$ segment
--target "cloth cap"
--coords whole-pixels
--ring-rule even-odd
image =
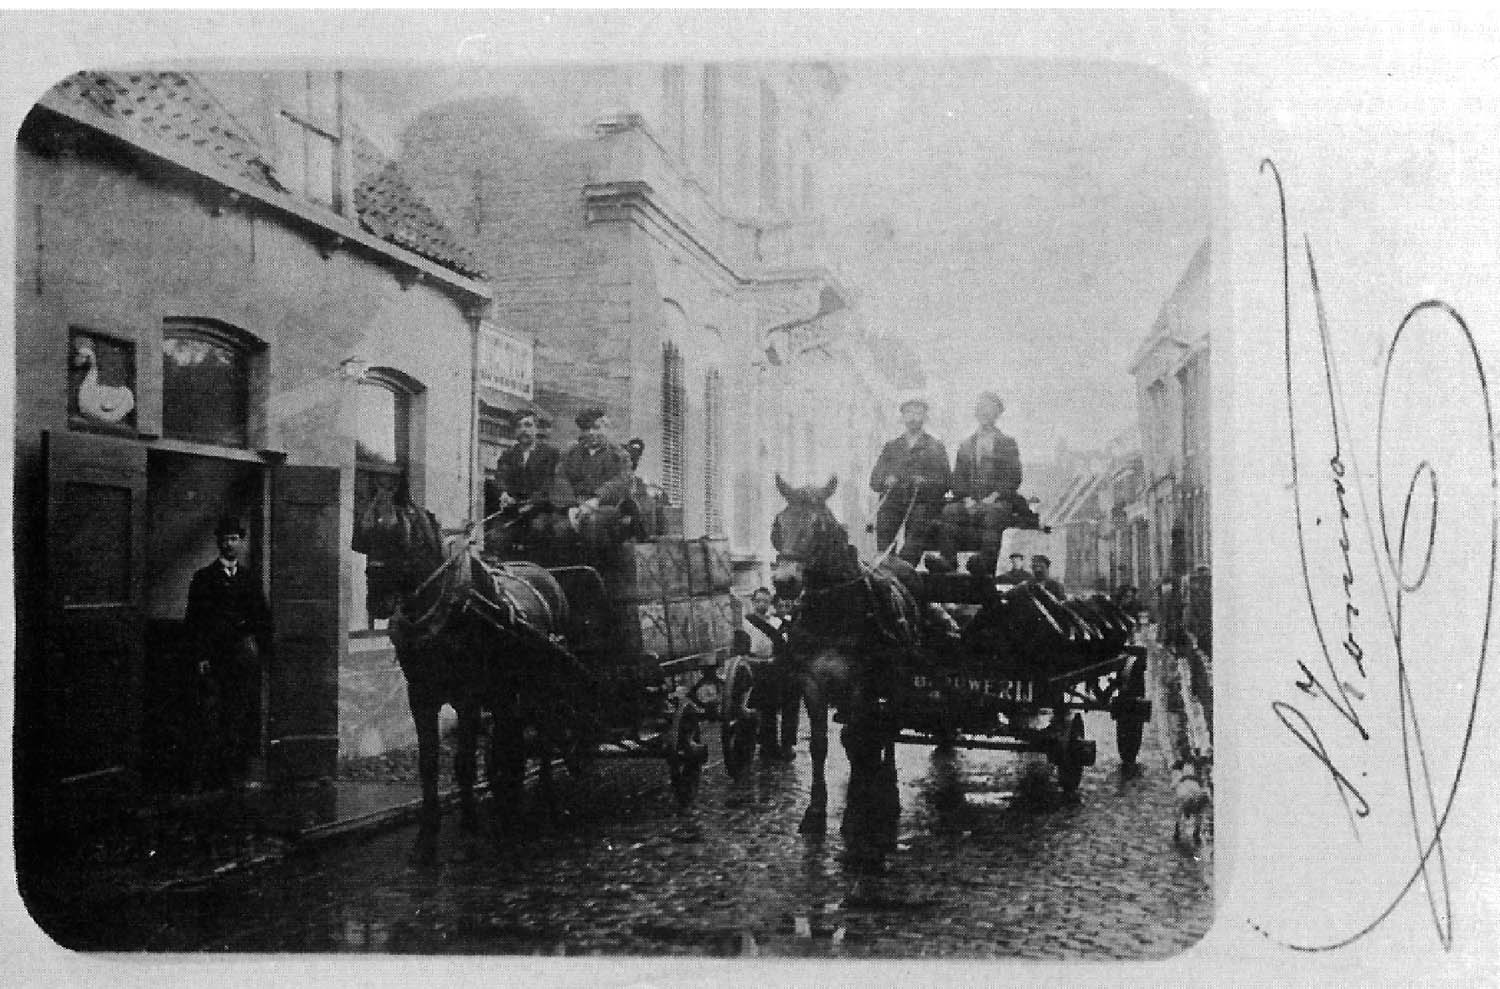
[[[915,406],[919,406],[925,411],[930,411],[930,404],[924,396],[918,395],[910,395],[903,398],[898,408],[899,411],[904,413],[909,407]]]
[[[1032,556],[1032,563],[1040,562],[1050,567],[1051,562],[1050,558],[1043,554],[1036,554]]]
[[[586,430],[592,427],[598,419],[603,418],[606,414],[603,409],[596,407],[591,407],[583,410],[576,416],[575,421],[580,430]]]

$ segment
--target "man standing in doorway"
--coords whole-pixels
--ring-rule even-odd
[[[950,470],[945,445],[924,430],[930,406],[924,398],[910,397],[899,405],[906,432],[885,445],[871,474],[870,487],[883,496],[875,517],[877,547],[882,553],[894,542],[904,521],[907,532],[899,556],[916,566],[933,539],[933,528],[942,509],[942,502],[950,484]]]
[[[238,517],[226,516],[219,519],[215,531],[219,557],[194,573],[189,586],[185,625],[198,655],[198,672],[219,700],[213,745],[217,756],[214,774],[221,783],[243,775],[260,748],[262,656],[268,646],[271,633],[271,615],[258,578],[245,563],[249,550],[247,531]]]

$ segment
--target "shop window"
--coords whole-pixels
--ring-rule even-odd
[[[72,429],[134,435],[136,431],[136,405],[137,383],[134,344],[92,332],[74,328],[70,334],[68,388],[69,425]]]
[[[411,412],[416,386],[396,374],[374,369],[354,388],[355,468],[355,524],[357,530],[362,520],[413,497],[409,485]],[[363,554],[354,553],[350,631],[385,630],[388,620],[372,618],[367,595],[367,559]]]
[[[242,341],[224,331],[212,327],[189,326],[168,329],[163,341],[162,432],[168,438],[242,449],[249,445],[249,423],[252,350]]]

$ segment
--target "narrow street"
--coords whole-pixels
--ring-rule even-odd
[[[1164,677],[1154,676],[1157,714],[1148,730],[1137,776],[1122,779],[1108,715],[1088,715],[1088,736],[1098,741],[1098,764],[1087,770],[1076,798],[1063,797],[1041,755],[899,746],[900,842],[883,873],[859,873],[839,863],[846,766],[836,743],[829,761],[830,833],[821,840],[797,834],[810,774],[805,733],[794,764],[756,764],[740,782],[727,779],[715,744],[696,803],[684,813],[675,808],[659,762],[599,762],[588,779],[562,782],[563,820],[549,828],[533,800],[534,837],[498,845],[461,835],[454,815],[446,819],[435,862],[421,861],[414,824],[353,844],[302,853],[278,864],[121,903],[115,901],[62,934],[79,947],[188,951],[344,951],[582,955],[618,953],[715,956],[886,957],[1155,958],[1173,954],[1195,943],[1212,922],[1209,846],[1196,852],[1174,844],[1169,738],[1183,723],[1161,696]]]

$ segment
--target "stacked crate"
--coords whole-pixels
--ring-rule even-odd
[[[727,539],[664,537],[653,540],[623,544],[609,576],[625,651],[663,661],[698,655],[707,657],[731,646],[735,612],[731,588],[732,570]]]

